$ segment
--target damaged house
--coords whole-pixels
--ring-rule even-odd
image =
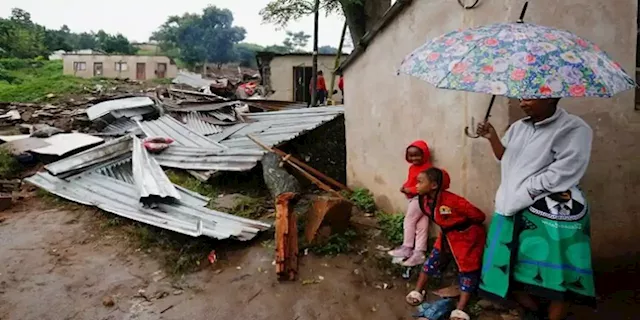
[[[311,53],[295,53],[279,54],[271,52],[258,52],[256,55],[260,74],[262,78],[262,83],[268,92],[273,92],[268,99],[287,101],[304,102],[311,102],[310,89],[313,61]],[[318,70],[323,72],[329,90],[331,78],[334,73],[336,58],[336,54],[318,54]],[[339,89],[337,95],[334,95],[334,100],[339,101],[343,100]],[[337,91],[337,77],[335,88]],[[345,60],[346,55],[340,59]]]

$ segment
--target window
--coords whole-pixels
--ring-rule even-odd
[[[74,71],[85,71],[86,69],[86,62],[74,62],[73,65]]]
[[[125,62],[116,62],[115,65],[115,70],[119,72],[123,71],[127,71],[128,69],[127,63]]]

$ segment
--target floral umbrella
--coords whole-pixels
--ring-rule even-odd
[[[459,31],[451,32],[429,41],[405,58],[398,72],[418,77],[440,88],[477,92],[523,99],[533,99],[575,97],[610,97],[619,92],[634,88],[635,82],[604,52],[596,45],[569,32],[532,24],[521,23],[502,23]]]

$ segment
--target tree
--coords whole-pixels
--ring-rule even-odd
[[[340,12],[344,15],[348,25],[353,43],[357,43],[364,35],[384,14],[391,4],[391,0],[321,0],[321,10],[327,14],[336,13]],[[298,20],[303,17],[314,13],[314,0],[272,0],[267,6],[260,11],[264,21],[269,23],[273,23],[284,28],[289,22]]]
[[[192,14],[186,13],[181,16],[172,16],[153,34],[151,39],[159,42],[161,49],[167,51],[175,48],[179,49],[179,55],[182,60],[191,65],[204,62],[212,62],[217,63],[219,67],[224,63],[232,61],[236,59],[235,45],[244,39],[246,32],[244,28],[233,26],[233,13],[227,9],[221,9],[215,6],[209,6],[203,10],[203,14]]]
[[[253,68],[257,67],[256,57],[256,53],[265,49],[265,48],[259,45],[250,43],[240,43],[235,45],[235,49],[234,49],[237,60],[241,66],[246,67]]]
[[[338,53],[338,49],[334,47],[330,46],[322,46],[318,48],[318,53],[321,54],[336,54]]]
[[[0,19],[0,51],[2,56],[20,58],[33,58],[39,56],[47,55],[47,49],[44,44],[45,36],[45,28],[34,23],[31,20],[30,14],[22,9],[14,8],[9,19]]]
[[[264,48],[264,51],[279,54],[284,54],[291,53],[290,48],[287,47],[282,45],[271,45]]]
[[[283,41],[283,45],[288,48],[290,52],[303,52],[305,47],[306,47],[311,36],[307,34],[303,31],[295,32],[287,31],[285,40]]]

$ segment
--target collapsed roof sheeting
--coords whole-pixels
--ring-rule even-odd
[[[89,119],[93,121],[110,113],[115,113],[113,116],[117,118],[129,115],[133,115],[144,114],[152,112],[155,110],[153,107],[155,103],[150,97],[129,97],[127,98],[115,99],[101,102],[91,107],[86,110]],[[128,112],[124,110],[131,110]],[[132,111],[131,109],[136,109]]]
[[[29,145],[21,146],[24,151],[30,151],[39,154],[61,156],[80,149],[96,145],[105,141],[101,138],[86,134],[73,132],[74,133],[59,133],[47,138],[32,138],[28,135],[0,136],[0,140],[5,141],[9,141],[17,147],[19,147],[22,141],[26,144],[31,140],[38,139],[45,144],[43,145],[36,145],[29,142]]]
[[[220,133],[224,130],[220,127],[222,126],[212,124],[202,119],[197,112],[192,112],[182,115],[183,121],[186,126],[201,134],[206,136]]]
[[[194,88],[200,88],[204,87],[209,86],[215,82],[213,80],[203,79],[202,75],[181,70],[180,70],[178,74],[172,81],[172,83],[177,84],[184,84]]]
[[[261,160],[265,151],[259,150],[223,149],[190,148],[176,145],[173,145],[158,154],[153,155],[161,166],[193,170],[243,171],[247,171],[256,166],[257,162]]]
[[[133,140],[132,163],[133,177],[140,199],[152,197],[171,198],[180,200],[180,196],[177,191],[156,160],[152,158],[143,145],[142,141],[134,135]]]
[[[145,208],[140,204],[135,186],[95,173],[88,173],[64,180],[47,173],[41,172],[24,180],[68,200],[91,206],[95,206],[105,211],[150,225],[195,237],[202,235],[219,239],[233,238],[240,240],[250,240],[260,231],[270,228],[269,224],[242,218],[217,211],[204,208],[180,201],[168,204],[164,203],[157,204],[157,209]]]
[[[69,175],[83,171],[90,167],[101,164],[106,162],[131,153],[132,141],[132,136],[125,136],[120,138],[109,141],[103,144],[88,150],[45,166],[45,169],[54,175]]]
[[[199,148],[213,148],[222,149],[227,148],[212,140],[208,139],[203,135],[184,125],[177,120],[170,116],[166,115],[155,120],[139,122],[140,127],[147,137],[168,137],[173,139],[175,143],[186,147]]]
[[[80,174],[92,173],[97,173],[132,185],[135,184],[133,174],[131,157],[126,157],[126,158],[110,161],[92,170],[89,170]],[[180,201],[203,207],[209,203],[211,199],[200,194],[174,184],[174,186],[178,191],[181,197]]]
[[[272,146],[276,146],[283,142],[291,140],[336,118],[344,113],[344,107],[320,107],[315,108],[288,110],[269,112],[244,114],[244,117],[249,123],[245,126],[238,129],[238,127],[230,127],[224,130],[236,130],[220,143],[230,148],[251,149],[256,149],[261,150],[261,148],[248,138],[246,134],[251,134],[267,145]]]

